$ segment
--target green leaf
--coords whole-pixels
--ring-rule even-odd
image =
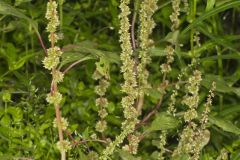
[[[202,131],[202,132],[204,136],[201,138],[199,148],[200,146],[201,150],[207,145],[210,139],[210,131],[209,130],[206,130]]]
[[[207,88],[210,89],[212,84],[212,82],[216,82],[216,91],[224,93],[234,93],[239,96],[240,96],[239,88],[232,87],[228,85],[226,81],[221,77],[217,75],[205,75],[205,76],[202,81],[201,84]]]
[[[119,155],[120,156],[122,160],[142,160],[139,158],[137,158],[130,154],[130,153],[119,149],[118,151]]]
[[[205,28],[204,25],[199,25],[198,28],[200,31],[200,32],[204,34],[208,37],[212,39],[212,41],[213,41],[217,44],[225,47],[239,54],[240,54],[237,49],[235,49],[231,42],[228,41],[230,40],[227,40],[224,38],[216,36],[215,35],[211,33],[206,30],[206,26]]]
[[[7,15],[9,15],[24,19],[28,21],[31,25],[37,34],[39,34],[38,30],[38,26],[36,22],[36,21],[33,20],[25,15],[20,11],[16,8],[12,6],[1,0],[0,3],[0,14]]]
[[[227,132],[229,132],[239,135],[240,133],[240,128],[239,128],[232,123],[232,122],[216,117],[210,116],[209,119],[209,121],[213,124],[217,126],[223,130]]]
[[[100,57],[100,59],[97,63],[96,61],[96,69],[99,73],[100,74],[102,75],[100,76],[104,76],[108,79],[110,79],[109,71],[110,69],[110,65],[108,60],[103,57]]]
[[[201,16],[197,18],[187,27],[182,31],[182,34],[185,34],[190,30],[198,25],[203,21],[214,15],[231,8],[238,7],[240,5],[240,1],[236,0],[233,0],[229,2],[216,7],[216,8],[213,9],[207,12],[204,12]]]
[[[26,61],[33,57],[36,54],[30,53],[32,54],[27,53],[27,55],[18,56],[19,49],[16,48],[13,44],[9,43],[6,44],[6,49],[1,48],[0,51],[0,55],[1,55],[5,58],[8,63],[9,70],[12,71],[16,70],[20,68],[24,65]]]
[[[190,160],[190,156],[187,154],[183,154],[176,156],[170,159],[173,160]]]
[[[163,112],[156,115],[156,117],[151,124],[150,128],[148,130],[150,131],[165,130],[177,128],[180,122],[179,121],[179,120],[165,112]]]
[[[17,61],[13,62],[11,62],[9,66],[9,70],[12,71],[16,70],[22,67],[26,62],[28,60],[34,56],[34,54],[28,54],[30,55],[26,55],[22,57]]]
[[[166,41],[172,44],[176,44],[177,40],[178,42],[179,30],[172,32],[168,33],[168,35],[163,39]]]
[[[31,2],[33,0],[16,0],[15,2],[15,6],[18,6],[22,4],[22,3]]]
[[[69,63],[70,63],[81,60],[79,61],[82,61],[80,62],[88,60],[101,58],[110,63],[115,63],[119,64],[120,62],[120,60],[119,55],[115,54],[117,53],[104,51],[98,49],[94,49],[96,48],[96,44],[92,42],[88,41],[83,41],[83,42],[71,45],[68,45],[64,46],[63,50],[64,52],[61,57],[62,59],[62,61],[60,65],[60,68]]]
[[[20,122],[21,121],[23,117],[23,113],[21,109],[19,108],[13,107],[9,107],[7,110],[8,113],[11,114],[14,121],[15,122]]]
[[[206,9],[204,10],[208,11],[212,9],[213,9],[213,8],[215,4],[216,0],[208,0],[207,3]]]
[[[1,139],[2,139],[6,141],[10,141],[9,133],[11,133],[10,129],[8,129],[10,128],[3,125],[2,124],[1,122],[0,127],[0,135]]]
[[[66,1],[64,0],[58,0],[59,4],[60,5],[64,5],[62,4]]]
[[[11,102],[11,93],[8,91],[3,91],[2,94],[2,98],[3,102]]]
[[[152,47],[152,49],[151,47],[149,51],[152,57],[153,56],[158,56],[163,57],[161,56],[166,56],[166,53],[164,52],[164,48],[156,47]]]
[[[159,57],[157,56],[162,57],[168,55],[166,54],[163,47],[153,47],[149,49],[149,54],[153,57]],[[184,57],[190,57],[188,53],[180,51],[176,51],[178,50],[174,51],[179,55],[183,56]]]
[[[201,61],[216,60],[219,58],[224,59],[233,59],[240,60],[240,55],[235,53],[231,53],[233,54],[221,55],[212,56],[201,58],[200,62]]]
[[[240,112],[240,104],[235,104],[237,105],[225,105],[221,106],[223,108],[219,114],[220,116],[224,117],[235,113]],[[216,106],[216,108],[220,107],[220,106]]]
[[[200,57],[202,53],[206,53],[206,51],[215,50],[216,44],[219,44],[215,42],[219,42],[218,38],[223,39],[229,42],[230,43],[234,43],[232,42],[236,41],[240,39],[240,36],[238,35],[233,35],[217,36],[215,34],[215,38],[217,39],[212,39],[205,42],[199,47],[197,47],[194,51],[196,55]],[[234,52],[234,56],[231,56],[231,54],[223,55],[221,58],[223,59],[224,58],[227,59],[229,55],[229,59],[233,58],[237,57],[235,58],[240,58],[240,56],[235,53]],[[211,57],[209,58],[210,57],[205,57],[200,60],[205,59],[211,59]],[[191,52],[190,54],[191,51],[189,51],[188,53],[190,56]],[[215,57],[217,57],[216,55]],[[236,55],[238,56],[235,56]],[[225,57],[226,55],[226,58]]]
[[[62,60],[59,67],[62,68],[64,65],[75,62],[75,61],[79,61],[82,62],[88,60],[95,59],[90,55],[80,53],[72,52],[64,52],[61,57],[62,59]]]

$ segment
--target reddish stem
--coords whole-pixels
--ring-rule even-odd
[[[38,32],[35,32],[37,36],[42,48],[43,48],[45,55],[45,56],[49,55],[47,53],[47,50],[41,36]]]

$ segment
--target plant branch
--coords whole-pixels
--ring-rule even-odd
[[[157,104],[152,111],[151,111],[137,124],[136,128],[139,128],[140,126],[145,124],[152,116],[156,114],[156,113],[160,108],[162,104],[163,100],[164,94],[162,94]],[[169,85],[170,84],[166,84],[166,72],[163,76],[162,82],[160,86],[162,86],[163,93],[164,93],[166,89]]]
[[[137,104],[136,109],[137,107],[137,113],[138,111],[139,115],[141,115],[142,109],[142,107],[144,103],[144,95],[140,95],[138,98]]]
[[[59,139],[60,143],[64,142],[63,141],[63,132],[61,124],[61,113],[59,104],[55,104],[54,106],[55,108],[55,112],[56,116],[57,124]],[[57,92],[58,88],[56,82],[55,83],[53,79],[51,89],[51,94],[53,95]],[[61,150],[61,160],[65,160],[66,158],[66,154],[64,150]]]
[[[64,131],[69,138],[69,140],[70,138],[74,146],[78,145],[78,142],[76,141],[68,130],[64,130]]]
[[[45,55],[46,57],[48,55],[46,47],[42,39],[41,35],[37,32],[35,32],[37,36],[42,48],[43,48]]]
[[[136,0],[134,3],[134,10],[131,26],[131,35],[132,47],[134,51],[136,48],[135,32],[135,26],[137,15],[137,13],[139,9],[139,0]]]
[[[64,131],[69,138],[69,140],[70,138],[74,146],[85,143],[90,142],[98,142],[107,144],[107,141],[98,139],[92,139],[94,140],[88,139],[90,140],[84,140],[76,141],[73,137],[69,131],[65,130]]]
[[[136,128],[138,128],[142,125],[146,124],[149,119],[154,115],[155,115],[160,108],[163,101],[163,96],[165,95],[162,95],[156,106],[155,105],[154,109],[145,116],[144,117],[137,125]]]
[[[63,72],[63,74],[65,74],[71,69],[75,66],[81,63],[82,61],[82,59],[81,59],[77,61],[68,66]]]
[[[135,24],[137,15],[136,10],[133,15],[133,17],[131,27],[131,33],[132,47],[134,51],[136,48],[135,34]]]

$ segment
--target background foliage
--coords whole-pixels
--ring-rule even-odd
[[[223,147],[229,152],[229,159],[234,160],[240,159],[240,74],[240,54],[239,50],[240,16],[240,2],[228,0],[198,0],[196,16],[181,14],[181,26],[178,33],[170,33],[170,23],[169,16],[172,12],[171,3],[167,0],[159,1],[159,10],[155,13],[154,18],[157,25],[154,31],[153,38],[155,42],[154,47],[150,51],[152,62],[149,67],[150,75],[150,81],[153,87],[146,99],[143,111],[143,115],[151,111],[157,102],[161,93],[158,89],[162,76],[159,66],[165,61],[163,50],[167,42],[174,41],[175,35],[179,33],[181,47],[177,52],[177,57],[169,76],[170,81],[175,81],[181,69],[187,65],[193,57],[199,57],[199,69],[203,74],[203,80],[201,86],[201,103],[199,109],[200,113],[213,80],[217,83],[216,95],[214,101],[210,118],[209,128],[211,135],[209,143],[202,151],[201,159],[206,160],[216,159]],[[42,61],[44,54],[36,34],[40,34],[46,44],[47,43],[46,22],[45,15],[46,1],[42,0],[35,1],[31,0],[0,0],[0,7],[0,97],[0,159],[21,159],[21,157],[27,157],[35,159],[56,159],[60,156],[55,145],[57,138],[57,131],[51,126],[55,115],[54,108],[45,102],[46,95],[49,91],[51,79],[50,75],[42,66]],[[70,125],[70,131],[76,140],[86,140],[91,139],[91,135],[95,133],[95,125],[98,118],[95,100],[97,96],[94,92],[94,87],[96,83],[92,78],[96,60],[101,57],[110,64],[110,80],[111,84],[106,94],[109,100],[107,121],[108,125],[106,136],[113,138],[119,134],[122,120],[122,108],[120,102],[122,94],[120,84],[124,81],[119,71],[120,65],[119,55],[121,51],[119,46],[118,35],[119,24],[118,17],[118,0],[74,0],[63,3],[63,18],[61,28],[58,33],[65,39],[59,43],[63,46],[64,53],[62,65],[62,71],[72,62],[82,59],[82,63],[68,72],[60,86],[60,92],[64,94],[64,100],[62,104],[62,115],[68,118]],[[163,117],[168,103],[164,100],[159,112],[164,112],[153,117],[148,125],[139,129],[140,132],[149,131],[146,137],[141,141],[138,154],[134,157],[118,149],[113,159],[134,160],[139,158],[156,160],[155,155],[158,150],[159,138],[159,130],[163,130],[165,122],[173,128],[168,139],[167,149],[171,150],[177,143],[178,132],[183,127],[181,123]],[[104,148],[104,144],[90,141],[74,146],[75,149],[68,153],[69,159],[94,159],[94,153],[100,153]],[[200,32],[201,46],[195,47],[194,56],[190,49],[190,32],[193,28]],[[184,110],[179,98],[177,105],[178,110]],[[170,94],[166,94],[165,99],[169,98]]]

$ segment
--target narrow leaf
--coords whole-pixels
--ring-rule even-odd
[[[162,130],[172,129],[176,128],[179,124],[179,121],[174,117],[170,115],[165,112],[163,112],[157,115],[155,121],[154,119],[151,125],[149,130],[151,131]]]
[[[0,14],[7,15],[9,15],[24,19],[28,21],[32,26],[36,33],[40,33],[38,31],[38,27],[36,22],[30,18],[25,15],[20,11],[16,8],[12,6],[1,0],[0,3]]]
[[[222,119],[216,117],[210,116],[209,119],[209,121],[213,124],[217,126],[223,130],[227,132],[229,132],[239,135],[240,133],[240,128],[239,128],[232,123],[232,122]]]
[[[203,21],[212,16],[226,10],[231,8],[238,7],[240,5],[240,1],[238,0],[233,0],[229,2],[221,5],[209,11],[204,13],[199,17],[194,20],[190,25],[183,30],[182,34],[185,34],[190,30],[195,27]]]

